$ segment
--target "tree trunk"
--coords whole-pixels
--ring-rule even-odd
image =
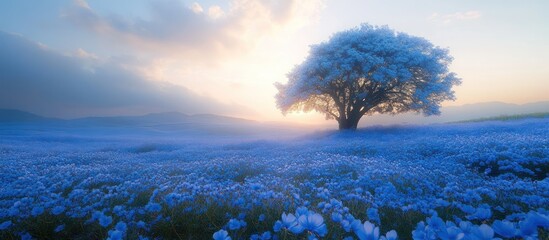
[[[351,117],[347,119],[340,119],[338,120],[339,126],[339,130],[356,130],[357,128],[358,123],[361,117],[361,116],[357,117]]]

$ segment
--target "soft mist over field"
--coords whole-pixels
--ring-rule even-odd
[[[321,239],[395,240],[400,239],[433,240],[549,239],[549,27],[549,1],[480,1],[274,0],[120,0],[114,1],[58,0],[42,1],[20,0],[0,3],[0,230],[0,239],[140,239],[288,240]]]

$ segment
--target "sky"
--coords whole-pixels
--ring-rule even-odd
[[[454,61],[450,68],[462,79],[462,84],[454,88],[457,100],[442,105],[449,106],[495,101],[519,104],[549,100],[549,28],[548,1],[503,1],[499,0],[471,1],[402,0],[388,1],[350,0],[212,0],[198,1],[172,0],[121,0],[115,1],[55,0],[45,1],[20,0],[0,2],[0,108],[15,108],[50,117],[72,118],[89,116],[134,115],[156,112],[177,111],[190,114],[211,113],[267,121],[322,121],[324,115],[312,113],[296,113],[283,116],[276,107],[274,82],[287,82],[286,74],[307,57],[309,46],[328,40],[332,34],[358,26],[362,23],[388,26],[394,30],[425,38],[437,46],[449,49]]]

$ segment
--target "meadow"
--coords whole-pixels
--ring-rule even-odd
[[[116,130],[105,128],[92,130],[47,128],[12,125],[0,126],[0,239],[283,239],[549,239],[549,117],[500,122],[496,121],[413,126],[370,127],[354,132],[323,131],[285,139],[233,137],[216,138],[206,134],[180,135],[168,132],[154,133],[129,129]]]

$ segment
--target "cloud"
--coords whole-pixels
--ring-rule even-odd
[[[193,12],[198,14],[203,12],[204,11],[200,4],[199,4],[195,2],[191,5],[191,9]]]
[[[168,53],[176,52],[208,57],[230,55],[237,51],[242,51],[252,47],[257,39],[268,35],[277,29],[286,28],[297,28],[306,24],[318,14],[323,5],[322,0],[232,0],[225,9],[218,5],[202,6],[195,2],[186,6],[182,1],[172,0],[151,1],[149,4],[150,16],[146,18],[130,17],[119,15],[103,15],[94,10],[83,0],[78,0],[62,12],[63,18],[79,26],[116,41],[128,43],[142,50],[146,49]]]
[[[447,24],[458,21],[462,21],[473,20],[481,18],[482,15],[480,11],[468,11],[466,12],[457,12],[449,14],[445,14],[433,13],[430,17],[429,19],[434,21],[444,23],[442,24]]]
[[[76,117],[94,115],[142,114],[151,112],[178,111],[186,113],[212,113],[232,115],[243,115],[251,113],[243,107],[218,102],[207,97],[201,96],[184,87],[168,83],[148,80],[139,73],[131,68],[136,60],[130,57],[115,58],[100,60],[96,56],[81,49],[72,54],[62,54],[17,35],[0,32],[0,108],[12,108],[24,110],[48,116],[67,117]]]
[[[221,17],[225,15],[225,13],[220,6],[214,5],[216,6],[211,6],[208,10],[208,14],[210,18],[215,19],[221,18]]]

